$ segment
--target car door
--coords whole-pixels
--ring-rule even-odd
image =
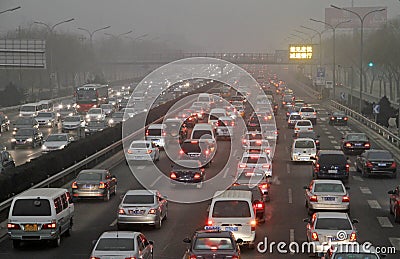
[[[158,205],[160,209],[161,213],[160,211],[160,217],[163,218],[165,217],[167,208],[166,205],[166,200],[164,199],[163,198],[159,193],[157,196]]]
[[[390,197],[390,206],[392,211],[394,211],[394,207],[398,200],[399,202],[400,198],[400,189],[398,185],[394,191],[394,194],[391,194]]]
[[[306,200],[309,205],[310,196],[312,196],[313,187],[314,185],[314,181],[312,181],[308,187],[308,189],[306,189]]]

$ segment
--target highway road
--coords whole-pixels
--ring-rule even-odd
[[[287,129],[284,112],[280,110],[276,120],[280,133],[273,164],[274,181],[271,187],[271,201],[266,205],[267,213],[266,223],[258,225],[256,232],[257,242],[263,241],[266,237],[269,243],[282,241],[288,243],[294,241],[300,243],[306,241],[306,224],[302,220],[308,216],[304,203],[304,191],[303,186],[308,184],[311,178],[311,164],[292,164],[289,160],[289,150],[292,139],[292,130]],[[92,242],[105,230],[116,230],[116,215],[120,197],[129,189],[143,188],[135,178],[126,164],[122,162],[110,170],[118,177],[118,194],[108,202],[98,201],[83,201],[75,204],[75,223],[72,236],[62,239],[61,248],[49,248],[42,244],[32,243],[18,250],[12,249],[12,242],[7,238],[2,239],[0,243],[0,258],[8,258],[89,258],[92,247]],[[400,225],[394,223],[393,217],[389,215],[387,191],[399,184],[399,180],[387,178],[361,178],[360,174],[355,171],[353,164],[355,157],[349,156],[352,163],[349,184],[351,201],[351,217],[356,218],[361,222],[357,225],[359,242],[369,241],[376,246],[395,246],[400,251]],[[196,229],[202,229],[206,221],[207,210],[210,200],[193,204],[186,204],[170,202],[168,217],[159,231],[149,227],[140,227],[136,229],[142,231],[147,237],[155,242],[154,258],[173,259],[182,258],[186,247],[182,241],[186,236],[190,236]],[[321,149],[338,149],[341,136],[346,132],[357,132],[361,130],[351,123],[347,127],[329,126],[327,120],[329,111],[327,105],[308,96],[307,88],[295,80],[292,71],[274,67],[279,76],[287,82],[288,87],[293,89],[297,97],[303,99],[312,104],[318,109],[319,118],[315,130],[320,135]],[[223,152],[230,149],[229,142],[218,141],[218,150],[216,161],[206,170],[209,178],[219,173],[219,169],[224,167],[228,152]],[[278,254],[276,247],[272,255],[268,251],[265,255],[256,250],[242,249],[242,258],[288,258],[289,254]],[[168,172],[170,163],[163,151],[161,159],[157,164],[163,172]],[[133,168],[141,173],[147,173],[149,169],[146,165],[138,165]],[[308,254],[292,254],[293,258],[309,258]],[[227,177],[236,173],[232,165],[227,173]],[[372,139],[372,148],[382,148]],[[189,194],[192,190],[178,190],[185,196],[185,191]],[[390,255],[385,258],[398,258],[398,255]]]

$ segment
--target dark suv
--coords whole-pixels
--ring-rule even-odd
[[[340,179],[348,182],[349,174],[349,164],[347,158],[342,151],[338,150],[319,150],[317,155],[312,165],[313,175],[314,179],[324,178],[331,179]]]
[[[11,140],[11,149],[15,149],[16,147],[23,146],[29,146],[33,148],[37,146],[41,146],[43,143],[43,135],[41,131],[40,131],[36,128],[20,128]]]

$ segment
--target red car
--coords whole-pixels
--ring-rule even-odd
[[[389,200],[390,204],[389,203],[390,209],[390,213],[393,214],[394,214],[394,219],[396,223],[400,223],[400,185],[393,190],[388,191],[389,196]]]

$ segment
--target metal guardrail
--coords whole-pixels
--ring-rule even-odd
[[[331,100],[331,103],[333,107],[344,112],[345,112],[345,114],[350,116],[354,119],[362,123],[372,129],[380,135],[382,136],[392,144],[398,148],[400,148],[400,137],[390,131],[386,128],[376,123],[368,118],[357,112],[352,110],[349,108],[335,101]]]

